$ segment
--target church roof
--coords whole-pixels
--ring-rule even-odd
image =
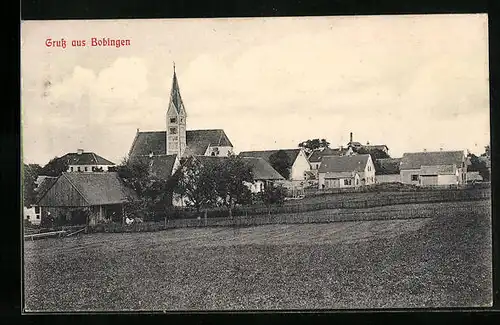
[[[180,90],[175,70],[175,66],[174,65],[174,70],[172,86],[170,98],[170,102],[169,107],[173,105],[175,108],[177,113],[179,114],[183,112],[185,113],[184,106],[180,93]]]
[[[210,146],[233,146],[223,129],[212,129],[210,130],[190,130],[186,131],[186,155],[204,155],[209,145]],[[149,131],[147,132],[139,132],[137,133],[129,152],[129,157],[140,156],[146,156],[152,153],[155,155],[166,155],[166,131]]]
[[[151,173],[157,177],[164,179],[168,179],[175,172],[174,168],[177,156],[178,155],[155,155],[150,157],[148,156],[138,156],[132,157],[131,161],[139,161],[148,164]]]

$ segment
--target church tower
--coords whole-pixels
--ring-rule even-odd
[[[169,155],[176,154],[181,157],[186,147],[186,117],[187,117],[184,105],[181,97],[177,78],[175,70],[175,63],[174,68],[173,80],[169,104],[166,116],[167,121],[166,126],[166,154]]]

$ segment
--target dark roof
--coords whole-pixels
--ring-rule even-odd
[[[35,190],[36,194],[35,202],[38,202],[45,193],[51,188],[53,184],[57,181],[58,177],[44,176],[40,183],[36,188]]]
[[[176,74],[174,69],[172,88],[171,91],[170,101],[170,105],[174,106],[178,114],[182,113],[184,106],[180,93],[179,85],[178,82]]]
[[[147,163],[149,165],[151,173],[156,176],[163,179],[168,179],[173,173],[173,167],[174,167],[177,155],[160,155],[156,156],[151,157],[147,156],[142,156],[132,157],[130,161],[139,161]]]
[[[367,163],[370,156],[369,154],[361,154],[363,155],[343,156],[323,156],[321,164],[319,168],[319,173],[331,173],[350,172],[355,171],[360,172],[364,171]]]
[[[69,165],[114,165],[116,164],[92,152],[84,152],[80,154],[76,153],[68,153],[60,158],[67,161]]]
[[[116,172],[94,172],[90,173],[70,172],[65,172],[59,177],[65,177],[71,184],[81,195],[90,206],[97,205],[117,204],[127,201],[130,197],[135,198],[137,197],[134,191],[126,187],[121,180]]]
[[[248,151],[240,152],[238,156],[245,157],[262,158],[268,162],[269,162],[270,155],[271,156],[281,150],[265,150],[263,151]],[[291,163],[293,164],[299,154],[301,150],[302,149],[281,149],[287,154],[289,158]]]
[[[267,161],[262,158],[244,157],[243,156],[243,160],[250,165],[252,169],[253,178],[256,180],[284,180],[284,177],[275,170]]]
[[[190,130],[186,131],[186,143],[187,141],[186,155],[204,155],[209,145],[214,146],[233,146],[223,129],[212,129],[210,130]],[[138,156],[145,156],[153,152],[154,155],[166,155],[166,131],[150,131],[148,132],[139,132],[137,133],[129,152],[129,157]]]
[[[459,167],[465,160],[465,156],[463,151],[438,151],[436,152],[426,152],[406,153],[403,155],[400,167],[401,170],[412,169],[419,169],[423,166],[451,165],[455,164]]]
[[[340,148],[336,149],[326,148],[322,150],[318,149],[313,151],[308,158],[309,162],[314,163],[320,162],[322,157],[325,156],[331,156],[335,155],[339,156],[344,154],[349,150],[346,148]]]
[[[369,151],[372,150],[376,149],[383,150],[388,150],[388,147],[385,145],[363,145],[362,147]]]
[[[377,159],[375,163],[376,174],[379,175],[384,175],[399,174],[400,172],[400,168],[401,158],[386,158],[382,159]]]

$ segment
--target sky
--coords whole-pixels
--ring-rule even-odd
[[[118,164],[126,156],[137,131],[165,130],[174,60],[182,98],[187,111],[187,129],[224,129],[236,151],[294,148],[303,140],[325,137],[333,147],[347,144],[351,131],[356,142],[388,145],[391,157],[399,157],[405,152],[444,150],[467,150],[480,155],[490,140],[487,14],[473,15],[428,15],[210,19],[57,21],[23,21],[21,27],[21,104],[22,150],[24,162],[45,165],[51,158],[81,149],[94,152]],[[71,47],[71,40],[86,40],[89,44],[91,37],[130,40],[130,46],[114,47]],[[67,48],[45,46],[47,38],[67,41]]]

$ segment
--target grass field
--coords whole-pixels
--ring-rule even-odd
[[[378,208],[374,211],[404,215],[405,211],[419,207],[428,211],[428,216],[418,219],[294,225],[270,225],[237,229],[219,228],[180,229],[150,233],[95,234],[73,238],[42,240],[24,243],[25,279],[25,307],[27,311],[44,310],[54,311],[111,310],[161,310],[308,309],[447,307],[488,306],[492,303],[491,236],[490,201],[475,201]]]

